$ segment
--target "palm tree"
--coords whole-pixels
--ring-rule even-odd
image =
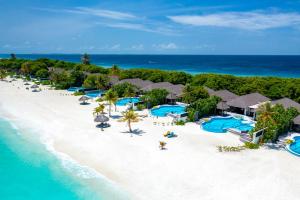
[[[263,121],[264,125],[269,121],[274,122],[274,118],[273,120],[272,116],[274,112],[272,110],[272,105],[270,103],[266,103],[259,106],[258,111],[259,118]]]
[[[119,75],[120,71],[119,67],[117,65],[113,65],[110,70],[110,74],[113,75]]]
[[[104,110],[105,108],[104,104],[99,104],[99,106],[95,108],[93,113],[95,116],[95,113],[97,117],[99,114],[104,114]]]
[[[118,121],[123,122],[127,122],[129,128],[129,132],[132,133],[131,123],[138,122],[141,120],[138,115],[137,113],[136,113],[132,110],[128,110],[122,113],[122,115],[123,115],[121,119]]]
[[[110,89],[111,90],[108,90],[105,94],[103,99],[107,101],[108,101],[109,105],[109,116],[111,116],[111,105],[114,104],[115,108],[116,111],[116,103],[118,99],[118,96],[116,92]]]
[[[163,141],[159,141],[159,148],[162,150],[164,150],[167,143]]]
[[[84,65],[90,65],[90,56],[86,53],[82,56],[81,60]]]
[[[2,79],[6,78],[7,74],[8,73],[4,70],[0,69],[0,80],[4,80]]]
[[[10,55],[11,58],[9,59],[14,60],[16,59],[16,54],[12,53]]]

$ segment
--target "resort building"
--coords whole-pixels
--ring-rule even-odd
[[[256,114],[256,110],[260,105],[269,101],[270,101],[270,99],[258,93],[250,93],[252,94],[247,94],[236,98],[231,100],[226,103],[229,107],[229,110],[236,113],[242,114],[253,117],[255,120]]]
[[[300,133],[300,115],[298,115],[295,119],[294,117],[293,124],[293,128],[295,131],[299,131]]]
[[[215,91],[210,94],[221,98],[221,100],[217,105],[217,110],[220,110],[222,114],[224,110],[228,110],[229,109],[229,105],[228,107],[227,102],[232,100],[238,98],[239,96],[227,90],[218,90],[220,91]]]
[[[145,87],[151,84],[153,84],[153,82],[148,80],[144,80],[137,78],[133,78],[135,79],[124,79],[117,82],[114,84],[129,83],[135,86],[140,89]]]

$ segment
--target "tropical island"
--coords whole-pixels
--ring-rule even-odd
[[[197,199],[200,195],[214,199],[237,193],[232,199],[237,199],[246,193],[257,199],[266,192],[259,188],[254,195],[250,188],[267,184],[276,191],[280,185],[292,185],[288,194],[269,195],[266,199],[292,199],[299,195],[298,190],[299,180],[292,179],[292,175],[281,171],[289,170],[294,174],[299,172],[297,165],[300,161],[299,143],[300,119],[300,79],[294,78],[262,77],[241,77],[229,75],[209,74],[192,75],[184,72],[147,69],[123,69],[115,65],[110,68],[92,65],[87,54],[82,55],[82,63],[74,63],[44,58],[35,60],[18,59],[13,53],[10,59],[0,59],[1,106],[5,112],[21,121],[26,121],[54,140],[55,149],[69,155],[80,163],[91,167],[115,182],[137,199],[181,199],[181,195],[188,199]],[[205,194],[206,187],[214,187],[219,193]],[[269,171],[275,163],[280,162],[282,161],[279,171]],[[240,175],[238,179],[233,173],[223,174],[232,169]],[[243,189],[235,191],[240,184],[245,185]],[[257,180],[268,173],[266,180]],[[53,121],[53,125],[47,127],[48,120]],[[211,168],[214,166],[224,167],[222,169]],[[246,171],[255,168],[260,171]],[[142,187],[144,177],[147,183]],[[182,189],[184,181],[188,186]],[[280,184],[274,182],[276,176]],[[168,187],[169,183],[174,183],[172,187]],[[18,114],[18,110],[22,110],[22,114]],[[252,181],[246,180],[252,176]],[[178,177],[179,183],[174,182]],[[217,179],[218,184],[213,186]],[[260,169],[262,163],[266,164]],[[163,178],[160,182],[158,176]],[[234,183],[233,178],[238,180]],[[146,191],[151,187],[151,191]]]

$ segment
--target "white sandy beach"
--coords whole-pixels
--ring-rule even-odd
[[[110,120],[111,127],[102,131],[95,126],[92,113],[97,104],[95,102],[88,105],[80,105],[77,97],[61,94],[70,94],[65,91],[43,90],[37,94],[26,90],[23,82],[19,81],[11,83],[0,81],[0,109],[4,116],[11,119],[19,125],[28,128],[34,128],[44,136],[52,140],[56,150],[68,155],[80,163],[96,170],[128,192],[132,199],[151,200],[200,200],[216,200],[220,199],[243,200],[257,199],[262,200],[293,200],[300,199],[300,158],[293,155],[283,150],[273,150],[262,148],[258,150],[246,150],[241,152],[221,153],[217,151],[216,145],[241,145],[238,137],[232,134],[216,134],[203,131],[198,125],[191,123],[184,126],[155,126],[151,117],[145,118],[140,122],[132,124],[132,128],[141,130],[141,134],[130,136],[126,123],[118,122],[116,118]],[[175,131],[177,138],[167,139],[162,136],[168,130]],[[158,147],[160,140],[167,142],[167,150],[161,151]],[[113,112],[112,115],[120,115],[120,112]]]

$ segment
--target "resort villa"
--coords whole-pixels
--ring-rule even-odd
[[[153,83],[152,81],[144,80],[137,78],[133,79],[124,79],[120,81],[114,83],[114,85],[124,83],[124,82],[129,83],[137,87],[140,91],[145,92],[152,91],[150,90],[157,89],[164,89],[168,91],[169,93],[167,97],[167,103],[169,103],[173,104],[181,97],[183,93],[184,85],[178,84],[177,85],[167,82],[163,82]]]
[[[253,117],[251,118],[256,119],[257,114],[256,113],[260,105],[270,102],[273,105],[279,104],[281,105],[286,109],[292,107],[296,108],[300,113],[300,104],[290,99],[285,97],[277,100],[271,100],[267,97],[264,96],[259,93],[253,93],[240,96],[237,95],[227,90],[223,90],[215,91],[207,87],[205,87],[205,88],[209,94],[209,95],[213,95],[221,98],[221,100],[217,105],[217,110],[219,110],[223,113],[224,111],[241,114],[243,115]],[[293,121],[293,129],[296,130],[300,131],[300,115],[298,115]]]

